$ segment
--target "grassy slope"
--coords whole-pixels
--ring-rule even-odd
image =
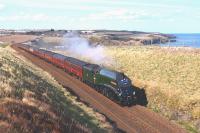
[[[180,50],[173,49],[154,47],[134,47],[132,46],[118,47],[111,46],[106,48],[108,54],[116,60],[116,64],[111,67],[125,72],[132,80],[138,87],[145,88],[149,104],[147,105],[155,111],[159,112],[167,116],[170,120],[174,120],[178,122],[184,126],[189,131],[193,132],[197,132],[197,129],[195,129],[195,124],[198,129],[200,125],[200,81],[200,50]]]
[[[105,46],[106,51],[107,55],[116,61],[108,61],[104,60],[105,63],[103,65],[116,70],[124,72],[131,78],[135,85],[146,90],[147,97],[149,102],[148,106],[153,110],[160,113],[165,116],[171,120],[179,123],[185,127],[188,131],[195,132],[200,131],[200,79],[200,50],[189,49],[187,48],[177,49],[163,48],[151,46]],[[78,56],[78,55],[74,57],[87,61],[91,62],[90,59]],[[65,52],[55,51],[68,55],[69,53]]]
[[[69,128],[68,121],[72,118],[78,127],[83,129],[87,131],[104,132],[111,131],[112,129],[109,123],[105,121],[105,117],[100,114],[96,112],[92,109],[87,107],[83,104],[77,101],[75,97],[74,97],[61,86],[47,73],[31,64],[22,57],[18,55],[12,50],[9,48],[0,48],[0,131],[15,132],[34,132],[39,130],[44,132],[55,131],[66,132]]]

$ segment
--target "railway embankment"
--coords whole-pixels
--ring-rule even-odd
[[[47,73],[40,69],[18,54],[8,46],[3,45],[3,47],[0,47],[0,117],[0,132],[42,132],[108,132],[112,132],[113,128],[103,115],[102,115],[80,102],[60,85]]]
[[[200,78],[199,73],[200,75],[200,51],[199,49],[179,47],[170,47],[148,46],[120,46],[122,47],[115,46],[106,47],[107,54],[114,58],[118,65],[110,66],[114,69],[123,71],[126,74],[132,79],[133,83],[140,88],[144,88],[147,96],[148,102],[148,108],[149,108],[167,118],[172,121],[176,121],[190,132],[199,132],[200,130],[200,81],[199,83]]]

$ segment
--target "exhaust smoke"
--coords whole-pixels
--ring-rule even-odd
[[[59,47],[60,50],[63,50],[67,52],[69,56],[71,56],[77,58],[86,60],[92,63],[98,64],[100,65],[105,64],[109,65],[106,63],[112,64],[112,62],[113,62],[111,58],[106,56],[105,50],[103,46],[95,46],[88,41],[88,40],[82,37],[77,33],[75,32],[71,32],[64,35],[63,41]]]

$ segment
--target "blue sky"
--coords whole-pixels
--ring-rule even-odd
[[[0,29],[48,29],[52,28],[59,29],[103,29],[126,30],[130,30],[149,31],[153,32],[176,33],[200,33],[200,0],[0,0]]]

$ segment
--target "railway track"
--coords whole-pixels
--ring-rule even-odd
[[[44,61],[44,60],[40,59],[37,57],[18,48],[17,45],[12,45],[12,48],[19,52],[22,55],[32,62],[34,64],[51,74],[57,81],[65,87],[69,88],[80,97],[81,100],[89,104],[95,109],[104,114],[116,123],[119,128],[129,133],[184,133],[185,131],[177,125],[170,122],[164,118],[144,107],[137,105],[138,106],[128,107],[122,107],[112,101],[101,94],[100,94],[92,88],[81,82],[73,77],[72,77],[59,68],[58,68],[51,64]]]

